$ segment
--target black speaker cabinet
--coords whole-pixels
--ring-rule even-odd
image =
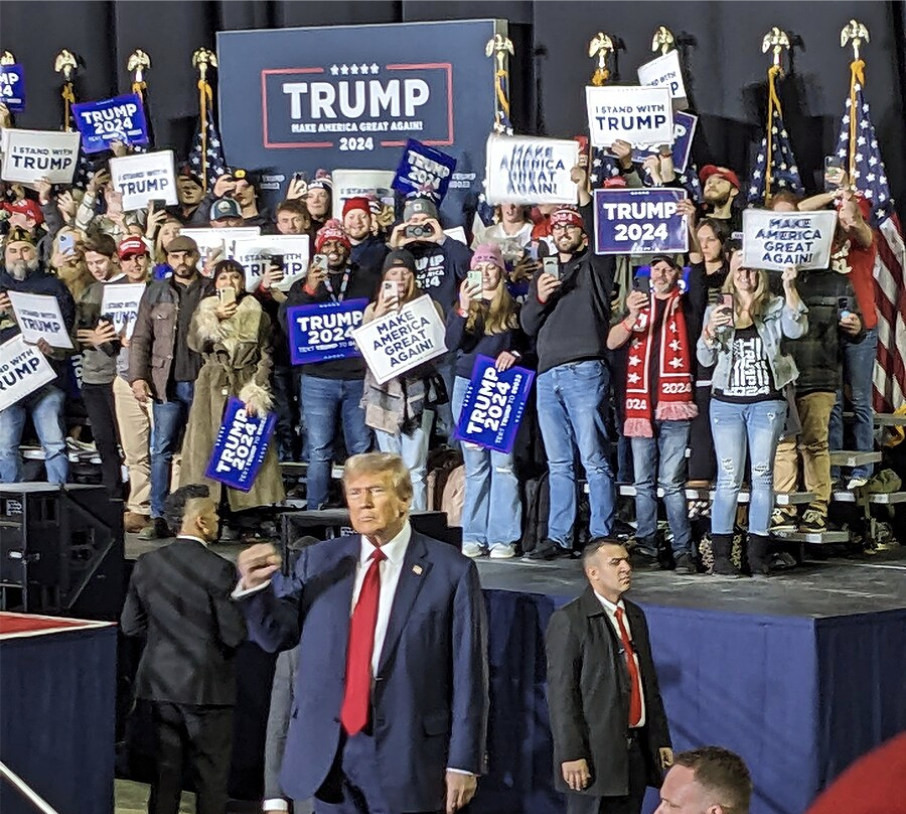
[[[5,610],[110,620],[117,619],[124,599],[124,542],[122,522],[123,502],[111,500],[103,486],[73,484],[62,486],[45,483],[0,484],[0,607]]]

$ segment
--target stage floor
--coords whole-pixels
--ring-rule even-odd
[[[631,598],[640,603],[764,615],[798,616],[821,618],[906,608],[906,546],[850,558],[839,557],[822,561],[808,560],[801,566],[762,582],[749,579],[730,580],[706,575],[681,576],[654,568],[637,568],[634,575]],[[541,594],[561,598],[572,598],[583,590],[585,583],[579,560],[568,560],[540,563],[519,560],[495,561],[480,558],[477,563],[483,588]],[[127,534],[125,547],[128,560],[162,545],[139,540],[137,535]],[[234,562],[244,546],[214,544],[212,550]]]

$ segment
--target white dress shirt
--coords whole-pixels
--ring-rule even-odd
[[[631,641],[633,640],[632,630],[622,600],[615,604],[611,602],[596,591],[594,592],[606,612],[608,618],[616,633],[617,639],[622,647],[622,639],[619,624],[615,615],[618,608],[623,611],[623,624]],[[633,647],[632,654],[636,664],[639,676],[640,691],[642,704],[641,709],[641,716],[636,728],[644,728],[646,721],[646,708],[644,687],[638,655]],[[621,654],[621,659],[626,657]]]
[[[372,655],[372,675],[376,676],[386,635],[393,602],[403,567],[412,532],[408,520],[399,533],[388,542],[379,548],[386,557],[379,565],[380,573],[380,589]],[[350,612],[352,614],[359,597],[367,571],[371,564],[371,556],[378,548],[363,535],[361,539],[361,547],[356,569]]]

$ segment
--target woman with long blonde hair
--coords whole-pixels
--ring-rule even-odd
[[[476,248],[471,261],[471,270],[481,273],[481,286],[472,286],[467,278],[460,286],[458,304],[448,313],[446,339],[447,348],[457,353],[452,403],[454,420],[458,422],[477,356],[493,357],[497,371],[505,371],[522,358],[520,351],[525,345],[518,318],[518,305],[509,293],[506,285],[504,260],[498,243],[483,243]],[[470,443],[464,443],[465,491],[462,519],[463,535],[462,553],[474,558],[489,552],[490,558],[503,559],[514,557],[521,534],[522,511],[518,480],[514,470],[514,454],[489,449]]]
[[[711,527],[715,575],[740,576],[730,558],[738,497],[749,453],[751,493],[748,524],[748,560],[753,576],[766,576],[769,571],[769,526],[773,503],[773,468],[776,449],[787,418],[787,404],[782,390],[797,379],[798,371],[792,357],[781,350],[782,339],[798,339],[808,331],[807,311],[795,287],[796,267],[788,267],[782,274],[784,297],[771,294],[767,272],[743,266],[741,249],[731,256],[729,273],[722,291],[732,299],[732,304],[720,302],[708,308],[696,352],[700,365],[714,365],[710,414],[718,471]]]

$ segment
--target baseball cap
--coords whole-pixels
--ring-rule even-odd
[[[120,259],[126,259],[133,256],[140,255],[148,255],[148,250],[146,245],[141,237],[133,235],[122,240],[118,247],[118,255]]]
[[[712,175],[717,175],[727,181],[738,190],[741,189],[741,184],[735,172],[725,167],[710,164],[704,166],[700,171],[700,180],[703,186]]]
[[[242,217],[241,207],[238,202],[231,198],[224,197],[216,200],[211,204],[209,219],[210,221]]]
[[[422,197],[418,197],[407,200],[404,208],[403,221],[409,221],[415,214],[424,214],[431,218],[438,219],[438,212],[436,206],[432,200]]]
[[[330,240],[338,241],[344,244],[347,248],[351,248],[351,243],[347,234],[341,223],[338,219],[329,219],[317,233],[315,239],[315,249],[319,253],[324,243]]]
[[[580,213],[575,207],[567,206],[561,206],[552,213],[550,217],[550,224],[551,228],[558,225],[566,225],[579,227],[584,230],[584,223]]]
[[[396,249],[390,251],[387,255],[384,262],[382,272],[386,272],[395,267],[402,267],[406,268],[414,274],[416,271],[416,265],[414,256],[409,250],[403,249]]]
[[[198,252],[198,247],[195,240],[186,236],[180,235],[175,238],[167,245],[166,250],[168,253],[177,252]]]
[[[659,254],[652,257],[649,264],[649,267],[653,267],[657,262],[663,262],[669,265],[674,270],[680,270],[680,266],[672,256],[664,254]]]
[[[5,210],[12,214],[17,213],[30,217],[38,224],[44,223],[44,217],[39,204],[34,200],[27,198],[22,198],[10,203],[5,201],[2,205]]]
[[[181,166],[178,173],[177,180],[180,178],[185,178],[191,180],[200,187],[204,187],[200,174],[189,164],[187,163]]]
[[[344,203],[342,211],[343,219],[349,211],[360,210],[367,214],[371,214],[371,208],[369,200],[367,198],[359,196],[348,199]]]
[[[36,245],[34,236],[27,230],[21,227],[12,227],[6,236],[4,245],[7,246],[13,243],[24,242],[34,246]]]

